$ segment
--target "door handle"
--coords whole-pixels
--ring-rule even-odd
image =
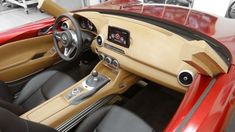
[[[49,26],[51,27],[46,27],[42,29],[39,30],[38,33],[39,36],[42,35],[50,34],[48,33],[52,30],[53,26]]]

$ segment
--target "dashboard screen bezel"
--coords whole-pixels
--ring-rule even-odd
[[[108,36],[107,40],[115,44],[119,45],[123,47],[129,48],[130,44],[130,32],[127,30],[112,26],[108,26]],[[127,34],[126,43],[126,44],[121,43],[112,39],[109,39],[109,36],[113,30],[115,30],[121,32],[125,32]]]

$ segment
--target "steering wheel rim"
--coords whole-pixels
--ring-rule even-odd
[[[83,45],[82,40],[82,36],[81,31],[79,25],[73,16],[72,16],[68,14],[63,14],[58,17],[57,17],[53,26],[53,40],[55,48],[57,52],[62,59],[66,61],[71,61],[76,59],[80,54],[82,50]],[[75,31],[71,30],[72,29],[67,29],[63,31],[58,31],[59,27],[58,27],[61,22],[64,18],[65,18],[69,19],[72,23]],[[61,44],[64,49],[63,54],[59,46],[59,42],[61,42]],[[73,54],[72,56],[70,55]]]

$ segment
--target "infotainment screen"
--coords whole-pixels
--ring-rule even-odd
[[[130,35],[129,31],[122,29],[110,26],[108,28],[108,40],[114,43],[124,47],[129,48],[130,44]]]

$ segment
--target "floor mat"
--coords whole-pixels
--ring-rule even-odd
[[[183,94],[170,90],[158,85],[148,85],[144,87],[143,87],[140,91],[123,105],[123,107],[128,109],[139,116],[140,117],[144,120],[157,131],[163,131],[164,129],[167,125],[176,111],[183,97]]]

